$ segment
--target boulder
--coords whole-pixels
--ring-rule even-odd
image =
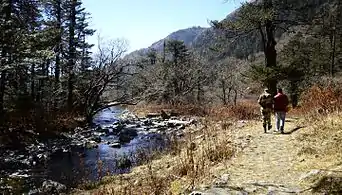
[[[91,140],[97,142],[95,143],[100,143],[102,141],[100,136],[95,136],[91,138]]]
[[[148,113],[146,116],[146,118],[155,118],[160,117],[160,114],[158,113]]]
[[[152,126],[153,124],[153,122],[149,119],[144,120],[142,121],[145,126]]]
[[[119,134],[119,139],[120,143],[126,143],[131,141],[134,137],[138,135],[137,131],[136,129],[126,128],[128,129],[123,129]]]
[[[132,162],[129,158],[125,157],[122,157],[117,160],[117,165],[116,163],[117,168],[122,169],[130,168],[132,166]]]
[[[119,138],[120,143],[126,143],[130,142],[133,138],[130,136],[126,134],[121,134],[120,133]]]
[[[123,129],[120,133],[120,136],[122,134],[126,134],[132,137],[134,137],[138,135],[137,132],[137,130],[132,128],[125,128],[127,129]]]
[[[120,148],[121,146],[121,144],[117,142],[113,143],[110,143],[109,146],[113,148]]]
[[[46,180],[48,181],[44,181],[40,190],[42,193],[47,194],[58,194],[63,193],[67,191],[67,187],[66,186],[62,184],[51,180]]]
[[[161,110],[161,115],[162,119],[166,120],[171,118],[170,117],[165,111]]]

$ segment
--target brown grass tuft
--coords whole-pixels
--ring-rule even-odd
[[[100,186],[92,186],[97,189],[93,191],[92,194],[134,194],[174,194],[187,193],[211,177],[211,170],[218,164],[230,159],[234,153],[234,149],[231,141],[230,130],[230,126],[223,129],[214,122],[204,121],[202,126],[195,129],[189,129],[192,133],[186,135],[184,141],[179,141],[172,147],[174,151],[168,151],[168,154],[164,154],[158,158],[148,161],[147,164],[134,168],[132,172],[127,174],[109,177],[108,182],[102,181]]]
[[[255,119],[259,117],[259,107],[256,102],[246,101],[242,101],[234,105],[228,105],[224,106],[220,105],[210,105],[206,106],[200,105],[155,105],[143,105],[135,106],[131,108],[134,112],[141,116],[145,116],[148,113],[159,113],[162,109],[168,113],[176,113],[180,115],[187,116],[194,116],[207,117],[213,120],[224,120],[228,119],[247,120]]]
[[[315,85],[303,93],[302,100],[303,102],[300,111],[309,116],[314,117],[314,119],[319,119],[321,115],[326,115],[330,113],[338,112],[342,107],[342,98],[340,95],[339,89],[330,85],[328,85],[324,87],[316,85]]]

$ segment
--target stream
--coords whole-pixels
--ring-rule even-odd
[[[157,115],[144,118],[139,118],[121,106],[106,108],[93,117],[93,124],[87,128],[76,128],[74,132],[64,134],[58,138],[49,139],[44,142],[38,142],[25,147],[23,150],[11,151],[6,151],[1,154],[0,167],[0,194],[34,194],[59,193],[66,192],[85,182],[97,182],[105,176],[119,174],[129,172],[132,167],[139,165],[145,160],[150,158],[153,152],[165,150],[169,145],[170,136],[175,136],[182,137],[185,126],[195,123],[189,119],[180,119],[176,117],[165,119]]]

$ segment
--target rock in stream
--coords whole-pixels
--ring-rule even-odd
[[[20,193],[27,193],[36,194],[33,192],[59,193],[76,186],[86,180],[95,181],[100,179],[107,174],[117,174],[129,171],[131,167],[139,164],[139,159],[134,158],[136,152],[145,151],[148,156],[152,150],[161,150],[168,146],[168,135],[177,135],[181,136],[185,127],[194,124],[196,121],[192,119],[181,119],[177,117],[166,117],[165,114],[148,114],[146,118],[139,118],[130,112],[119,107],[115,107],[104,110],[94,117],[94,127],[77,128],[72,132],[68,133],[64,133],[54,139],[38,140],[19,150],[4,150],[0,156],[0,194],[5,194],[14,190],[11,186],[1,181],[9,179],[16,179],[25,181],[20,184],[25,185]]]

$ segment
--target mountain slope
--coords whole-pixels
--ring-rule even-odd
[[[147,48],[143,48],[132,52],[125,57],[137,57],[145,55],[148,51],[148,50],[153,48],[154,49],[158,52],[164,51],[163,50],[164,41],[169,40],[177,40],[184,41],[184,42],[187,47],[191,47],[194,43],[195,40],[197,40],[197,37],[202,36],[200,35],[208,29],[209,28],[205,28],[197,26],[198,27],[193,27],[185,29],[182,29],[172,33],[163,39],[160,40],[154,43],[149,47]]]
[[[224,58],[229,56],[233,56],[242,59],[247,59],[251,55],[262,51],[263,49],[259,32],[251,32],[248,36],[244,36],[234,39],[234,41],[226,40],[219,31],[210,28],[192,27],[193,28],[183,29],[172,33],[165,38],[154,43],[149,47],[132,52],[129,56],[133,57],[142,56],[146,54],[149,48],[157,49],[157,52],[162,52],[164,41],[172,39],[185,41],[184,42],[186,46],[207,57],[219,55],[220,58]],[[312,19],[316,12],[321,9],[323,5],[328,2],[321,0],[307,0],[308,6],[303,8],[303,2],[292,0],[288,3],[293,7],[299,9],[304,9],[300,12],[296,11],[295,14],[284,13],[280,12],[281,18],[292,18],[296,16],[301,17],[306,16]],[[283,27],[277,29],[275,36],[278,42],[284,42],[281,44],[286,44],[282,39],[288,40],[288,35]],[[238,17],[240,8],[239,8],[228,14],[224,20],[233,20]],[[218,49],[218,52],[212,52],[212,48]]]

